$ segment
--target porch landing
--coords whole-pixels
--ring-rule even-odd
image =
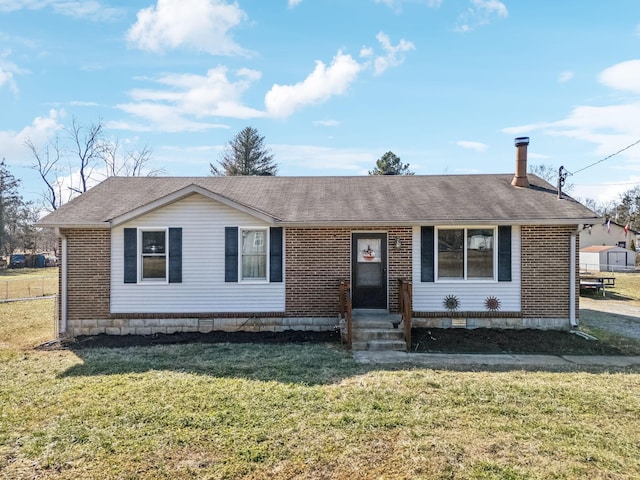
[[[385,310],[362,310],[354,309],[352,312],[352,351],[406,351],[406,344],[402,327],[394,328],[394,324],[399,325],[401,321],[401,314],[392,314]]]

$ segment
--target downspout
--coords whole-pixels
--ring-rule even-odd
[[[571,233],[570,240],[570,286],[569,300],[570,308],[570,324],[573,329],[578,326],[576,315],[576,265],[575,261],[576,253],[576,238],[584,228],[584,225],[580,224],[576,230]]]
[[[59,335],[65,334],[67,330],[67,262],[67,237],[63,234],[59,228],[56,228],[56,232],[61,241],[61,248],[60,277],[60,290],[59,294],[60,308],[59,331]]]

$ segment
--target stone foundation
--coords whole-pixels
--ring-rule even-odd
[[[419,328],[466,328],[470,329],[483,328],[524,329],[563,330],[570,330],[571,327],[569,318],[526,318],[518,317],[496,318],[475,318],[471,317],[461,318],[442,317],[426,318],[412,318],[412,327]]]
[[[140,319],[136,318],[97,319],[85,320],[68,320],[66,334],[71,336],[104,334],[113,335],[149,335],[158,333],[167,334],[186,332],[193,332],[208,333],[214,331],[237,332],[241,331],[260,332],[281,332],[289,330],[316,331],[332,331],[338,324],[337,317],[318,317],[314,318],[302,317],[257,317],[215,318],[163,318],[159,319],[149,318]]]

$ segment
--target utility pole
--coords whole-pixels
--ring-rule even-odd
[[[558,197],[556,198],[561,199],[562,199],[562,187],[564,186],[568,172],[564,167],[565,166],[560,166],[558,174],[557,193]]]

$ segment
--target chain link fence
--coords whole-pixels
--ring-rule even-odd
[[[25,300],[34,298],[50,296],[58,294],[58,276],[48,276],[46,277],[21,278],[0,280],[0,302],[5,301]]]

